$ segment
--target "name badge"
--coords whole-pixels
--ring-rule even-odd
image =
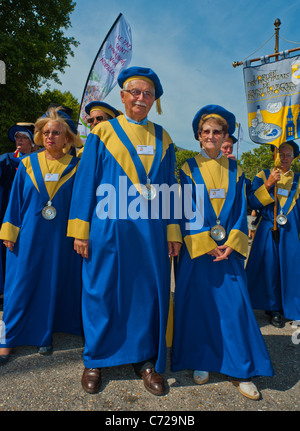
[[[210,189],[210,199],[221,198],[225,199],[225,189]]]
[[[140,155],[152,155],[154,154],[154,150],[153,146],[143,145],[138,145],[137,148],[137,153]]]
[[[277,193],[278,194],[282,196],[287,197],[288,195],[288,190],[286,189],[278,188]]]
[[[45,182],[57,182],[59,179],[59,174],[57,173],[52,173],[54,174],[48,173],[46,173],[45,176]]]

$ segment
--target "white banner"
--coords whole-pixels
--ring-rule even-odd
[[[80,109],[78,131],[84,144],[90,130],[90,128],[87,122],[87,115],[85,111],[86,105],[93,101],[103,101],[116,84],[119,73],[124,69],[128,67],[132,56],[132,40],[131,29],[121,13],[108,33],[99,50],[94,61],[84,90]]]

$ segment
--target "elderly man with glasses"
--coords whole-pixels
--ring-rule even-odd
[[[159,101],[163,91],[159,78],[150,68],[132,67],[121,72],[118,79],[121,90],[121,99],[125,108],[125,114],[97,126],[88,136],[75,183],[69,219],[68,235],[75,238],[74,249],[83,256],[83,322],[85,335],[84,366],[82,385],[87,393],[98,393],[101,386],[101,368],[133,363],[136,374],[143,379],[145,388],[154,395],[162,395],[166,393],[164,381],[160,373],[164,372],[166,364],[166,334],[170,296],[170,256],[178,255],[181,244],[180,228],[170,207],[170,214],[163,217],[161,203],[165,203],[158,189],[161,185],[170,188],[177,185],[174,146],[168,133],[160,126],[148,120],[148,115],[155,101],[161,113]]]
[[[291,169],[291,164],[299,155],[299,146],[293,141],[288,141],[279,146],[280,167],[271,171],[267,169],[258,173],[254,179],[248,195],[248,200],[250,207],[260,211],[260,218],[251,249],[246,268],[248,279],[249,292],[253,308],[264,310],[270,315],[270,323],[274,326],[279,328],[284,326],[284,317],[291,320],[300,320],[300,291],[299,287],[300,271],[299,259],[300,253],[300,243],[299,239],[300,227],[300,187],[299,174],[294,173]],[[278,215],[276,220],[277,228],[274,232],[274,187],[277,183],[277,201]]]

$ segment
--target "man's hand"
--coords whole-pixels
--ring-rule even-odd
[[[182,243],[173,241],[168,241],[169,256],[178,256],[181,248]]]
[[[3,243],[10,251],[14,251],[13,250],[15,243],[11,241],[5,240],[4,239]]]
[[[83,257],[88,258],[89,244],[89,240],[74,239],[74,250]]]

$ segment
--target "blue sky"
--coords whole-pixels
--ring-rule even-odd
[[[219,0],[185,0],[178,2],[170,0],[77,0],[75,10],[71,16],[72,27],[66,33],[80,42],[80,46],[74,49],[75,57],[69,57],[69,66],[60,78],[63,85],[51,84],[51,88],[57,88],[62,91],[69,91],[80,101],[91,65],[101,44],[118,15],[122,13],[131,27],[133,48],[131,66],[151,67],[158,74],[164,90],[164,94],[161,99],[163,114],[157,115],[154,107],[149,115],[149,119],[162,125],[169,133],[174,141],[179,147],[198,151],[199,143],[194,139],[191,125],[193,117],[202,106],[209,104],[220,104],[235,114],[237,122],[241,123],[244,133],[244,137],[239,154],[257,147],[249,138],[247,120],[247,111],[242,66],[233,69],[232,61],[241,61],[275,53],[274,21],[279,18],[281,22],[279,37],[279,51],[300,47],[300,5],[299,0]],[[119,95],[120,89],[117,84],[104,101],[123,111]]]

